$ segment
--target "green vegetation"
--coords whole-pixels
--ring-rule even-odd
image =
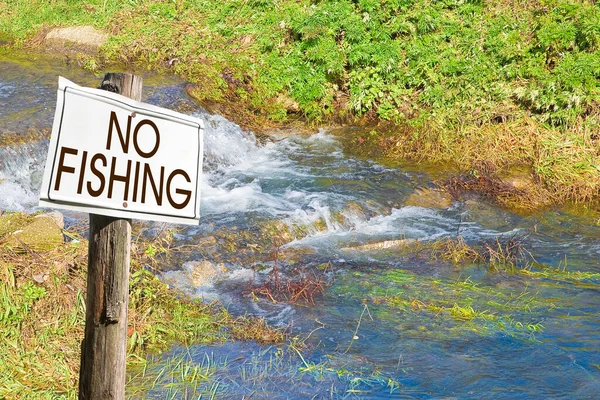
[[[435,241],[429,245],[432,251],[433,257],[440,258],[451,261],[456,264],[464,262],[485,264],[490,272],[498,272],[517,273],[528,266],[530,262],[535,261],[529,252],[524,249],[520,238],[497,239],[493,241],[489,241],[473,245],[468,245],[460,235],[455,238],[446,238]]]
[[[589,287],[594,287],[596,281],[600,281],[600,273],[575,270],[568,268],[566,258],[560,267],[551,266],[537,262],[531,253],[523,247],[522,239],[516,237],[505,239],[498,239],[481,243],[467,244],[462,237],[462,235],[455,238],[443,238],[429,244],[424,244],[418,251],[429,251],[432,257],[450,261],[454,264],[478,264],[485,265],[490,273],[505,273],[540,279],[545,279],[554,284],[561,282],[573,284],[577,286],[585,286],[589,283]]]
[[[34,250],[23,243],[15,245],[11,234],[37,219],[31,216],[17,213],[0,216],[0,334],[4,340],[0,351],[0,398],[74,398],[77,393],[80,347],[83,336],[85,319],[85,282],[88,244],[74,231],[65,232],[72,240],[48,250]],[[134,372],[147,367],[146,354],[159,352],[175,344],[186,347],[193,344],[212,343],[230,338],[268,343],[283,341],[283,332],[268,327],[263,320],[247,318],[232,318],[221,306],[188,299],[170,289],[147,269],[157,254],[169,247],[170,233],[166,230],[151,242],[138,238],[133,250],[130,280],[128,344],[128,365]],[[199,365],[195,374],[200,375],[203,367]]]
[[[132,371],[129,371],[129,379],[126,385],[126,391],[128,396],[140,398],[148,397],[148,393],[159,388],[164,388],[163,397],[168,399],[181,398],[185,399],[207,397],[213,399],[220,385],[214,375],[220,366],[207,357],[199,363],[189,359],[189,355],[177,355],[163,359],[156,357],[148,361],[144,359],[142,365],[133,365]]]
[[[554,267],[536,263],[534,263],[527,268],[520,270],[520,274],[529,277],[548,280],[554,284],[560,282],[572,284],[577,287],[584,287],[595,288],[599,280],[600,282],[600,273],[586,271],[572,270],[567,270],[566,266],[560,267]]]
[[[363,358],[358,366],[353,356],[339,353],[325,357],[316,363],[306,359],[302,352],[305,346],[303,342],[295,340],[284,346],[269,346],[254,352],[248,357],[231,358],[212,354],[205,354],[202,360],[193,359],[194,355],[185,350],[177,349],[171,354],[156,357],[142,368],[136,369],[127,384],[129,395],[142,398],[151,397],[157,393],[152,391],[159,387],[161,398],[176,398],[192,399],[201,398],[245,398],[249,396],[268,396],[273,397],[273,393],[296,393],[310,387],[312,395],[320,395],[333,398],[347,398],[370,392],[374,388],[382,389],[391,394],[400,390],[400,384],[394,375],[372,370]],[[236,353],[235,346],[231,352]]]
[[[542,181],[554,201],[597,201],[600,184],[600,166],[598,162],[600,111],[598,103],[600,68],[600,8],[593,1],[545,0],[538,1],[380,0],[293,1],[289,0],[235,0],[223,2],[211,0],[104,0],[70,1],[12,0],[0,4],[0,34],[20,47],[40,43],[48,27],[90,24],[111,34],[97,59],[86,57],[83,63],[88,68],[101,68],[103,61],[135,63],[147,69],[169,70],[193,83],[187,92],[210,108],[256,129],[297,120],[319,123],[334,121],[391,121],[366,140],[391,157],[450,163],[467,172],[483,160],[503,171],[514,165],[525,165]]]
[[[398,330],[402,331],[404,336],[411,335],[438,337],[461,337],[467,332],[473,332],[483,336],[500,333],[529,340],[535,338],[535,334],[544,330],[540,315],[555,307],[551,299],[544,299],[536,293],[532,293],[526,285],[518,290],[505,290],[477,284],[469,279],[453,281],[423,277],[401,270],[391,270],[376,275],[357,272],[353,274],[353,282],[359,281],[361,288],[351,288],[345,284],[334,288],[341,293],[356,293],[369,307],[374,318],[378,321],[389,323],[399,323]]]
[[[523,246],[522,240],[516,237],[471,243],[459,236],[455,238],[444,238],[430,243],[418,243],[410,248],[395,249],[400,264],[415,265],[411,257],[438,265],[440,261],[452,262],[453,266],[451,277],[431,276],[418,267],[413,271],[394,269],[349,272],[346,276],[338,277],[332,287],[333,293],[363,304],[376,324],[389,324],[390,328],[378,329],[396,329],[402,337],[437,339],[459,338],[472,333],[484,336],[502,334],[526,340],[537,340],[537,335],[545,331],[545,322],[551,313],[568,314],[574,306],[571,300],[556,294],[564,288],[597,289],[600,282],[600,273],[579,270],[567,265],[566,259],[557,267],[539,263]],[[485,278],[478,278],[478,283],[465,276],[485,274]],[[436,265],[436,272],[445,270]]]

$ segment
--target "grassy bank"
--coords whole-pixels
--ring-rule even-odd
[[[168,70],[192,82],[188,93],[209,107],[248,126],[260,127],[297,121],[312,123],[351,122],[380,123],[370,140],[390,158],[421,160],[453,165],[464,172],[482,173],[480,165],[491,165],[500,173],[517,165],[529,168],[546,188],[553,201],[597,201],[600,187],[598,80],[600,76],[600,7],[589,1],[543,0],[504,1],[412,0],[309,1],[273,0],[241,0],[222,2],[212,0],[136,1],[93,0],[78,2],[62,0],[50,2],[16,0],[0,4],[0,30],[17,45],[39,44],[40,33],[50,27],[89,24],[111,34],[98,59],[85,64],[89,67],[101,67],[103,60],[136,63],[144,68]]]
[[[0,350],[0,398],[76,398],[77,392],[80,348],[85,322],[85,298],[87,255],[88,243],[72,230],[66,232],[71,241],[48,246],[49,240],[41,240],[42,246],[27,245],[14,239],[12,232],[18,231],[35,221],[34,216],[17,213],[0,216],[0,334],[4,340]],[[185,347],[195,344],[213,343],[234,338],[256,340],[263,343],[282,341],[282,332],[268,328],[262,320],[231,317],[221,306],[188,299],[170,289],[147,269],[169,247],[169,234],[160,234],[151,243],[139,238],[133,247],[130,280],[128,344],[128,372],[135,373],[134,382],[138,382],[147,362],[147,355],[165,350],[174,344]],[[139,394],[150,388],[136,383],[135,387],[128,386],[128,392]]]

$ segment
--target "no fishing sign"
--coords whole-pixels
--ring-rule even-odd
[[[203,136],[204,126],[202,120],[159,107],[135,101],[124,96],[103,90],[81,87],[60,76],[57,103],[40,198],[40,206],[52,207],[118,217],[190,224],[199,224],[200,185],[203,150]]]

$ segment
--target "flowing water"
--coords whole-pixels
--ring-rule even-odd
[[[474,198],[437,208],[420,207],[415,193],[425,195],[433,185],[427,173],[385,167],[375,161],[354,157],[344,151],[345,136],[322,130],[312,134],[274,136],[260,143],[254,135],[221,117],[206,113],[186,98],[185,83],[170,77],[145,77],[144,101],[205,118],[205,174],[202,182],[201,225],[177,230],[175,243],[196,245],[196,253],[181,255],[164,268],[164,280],[193,296],[220,300],[232,313],[260,316],[298,336],[303,342],[279,347],[240,342],[172,350],[158,359],[157,368],[181,357],[211,371],[208,383],[189,389],[180,381],[176,398],[204,392],[222,398],[595,398],[600,396],[599,309],[600,267],[599,222],[588,216],[555,210],[526,216],[511,213]],[[58,74],[81,85],[96,86],[100,79],[58,58],[38,54],[0,54],[0,131],[12,139],[0,149],[0,210],[35,210],[55,101]],[[518,240],[538,263],[531,273],[498,272],[486,264],[454,264],[430,253],[428,244],[459,235],[471,244]],[[276,302],[252,293],[252,282],[266,282],[276,266],[284,279],[300,271],[315,271],[329,287],[314,299],[314,304]],[[192,276],[201,259],[220,267],[217,276],[200,283]],[[173,380],[158,381],[144,397],[165,398],[173,389]],[[67,213],[69,224],[88,218],[86,214]]]

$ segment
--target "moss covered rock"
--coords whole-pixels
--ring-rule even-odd
[[[193,286],[204,286],[212,283],[219,273],[227,272],[227,268],[222,265],[216,265],[206,260],[201,261],[192,261],[186,262],[183,266],[189,280]]]
[[[19,213],[6,213],[0,216],[0,240],[6,237],[16,231],[22,229],[33,220],[33,216],[23,213],[17,212]]]
[[[54,219],[50,217],[33,218],[33,221],[21,229],[14,231],[7,241],[7,245],[16,248],[21,248],[25,250],[30,249],[36,251],[41,251],[50,250],[64,242],[62,230]]]

